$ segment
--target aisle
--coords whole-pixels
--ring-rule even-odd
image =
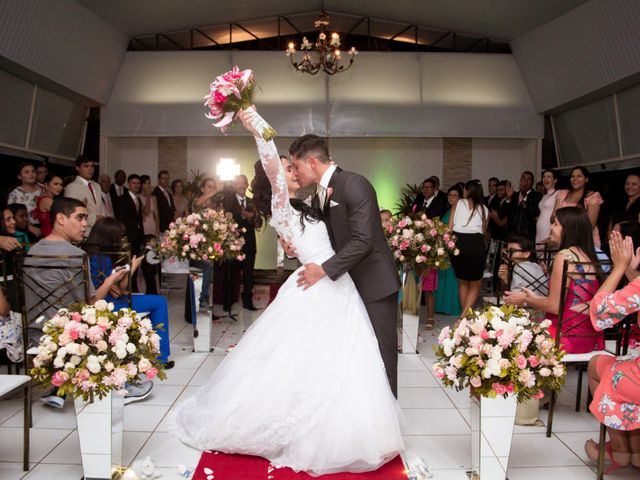
[[[182,465],[193,468],[198,462],[201,453],[183,445],[167,433],[166,415],[177,400],[189,395],[203,384],[224,357],[226,349],[238,342],[244,331],[261,312],[243,311],[237,323],[226,320],[214,323],[216,350],[209,354],[191,354],[191,328],[182,318],[183,300],[174,291],[170,304],[172,356],[177,366],[168,372],[168,381],[157,382],[151,396],[145,401],[125,406],[124,461],[151,456],[163,480],[177,480],[181,478],[176,467]],[[428,368],[435,358],[431,347],[437,340],[438,329],[431,331],[420,330],[423,342],[419,344],[420,355],[401,355],[399,359],[399,399],[407,422],[406,445],[419,453],[430,463],[436,480],[467,480],[465,470],[470,463],[468,398],[465,393],[442,389]],[[36,401],[33,406],[34,413],[31,454],[32,470],[24,476],[21,470],[22,411],[20,398],[0,402],[0,480],[15,480],[19,478],[45,480],[74,480],[82,477],[78,442],[72,405],[68,402],[63,410],[54,410]],[[543,427],[516,427],[509,476],[510,480],[532,480],[544,476],[545,480],[582,480],[596,477],[587,465],[582,445],[587,438],[597,438],[598,424],[589,413],[575,413],[572,407],[577,376],[571,371],[566,387],[560,396],[560,405],[557,409],[552,438],[546,439]],[[612,480],[637,479],[637,472],[628,469],[606,477]],[[448,319],[439,316],[439,324],[444,324]]]

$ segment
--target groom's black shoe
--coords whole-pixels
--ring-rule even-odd
[[[244,303],[243,306],[244,309],[252,311],[257,311],[258,309],[251,303]]]

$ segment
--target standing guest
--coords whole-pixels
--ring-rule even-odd
[[[385,228],[391,224],[393,216],[391,211],[386,209],[381,209],[380,212],[382,225],[384,229]]]
[[[484,240],[488,222],[488,209],[483,203],[483,191],[480,182],[470,181],[465,184],[464,198],[459,201],[453,209],[449,222],[449,228],[457,237],[457,247],[460,252],[458,256],[451,256],[451,260],[459,286],[459,296],[463,316],[467,313],[468,309],[474,306],[479,293],[484,269],[486,253]]]
[[[594,396],[589,409],[599,422],[606,425],[610,440],[606,445],[606,453],[611,463],[605,474],[630,465],[640,472],[640,417],[636,414],[640,409],[640,357],[623,359],[608,355],[597,355],[591,358],[588,369],[589,387]],[[640,248],[635,252],[630,238],[622,239],[619,233],[614,231],[610,238],[610,246],[614,269],[594,297],[590,307],[590,318],[595,330],[601,331],[623,321],[628,315],[640,311],[640,277],[629,277],[630,283],[620,290],[616,290],[619,283],[629,270],[636,270],[640,261]],[[586,455],[594,462],[598,461],[599,446],[594,440],[587,440],[585,447]]]
[[[156,197],[153,193],[153,188],[151,184],[151,178],[147,175],[143,175],[140,177],[141,189],[139,197],[142,209],[142,215],[143,233],[146,235],[153,235],[157,237],[159,236],[159,217],[157,201]]]
[[[92,227],[95,224],[96,220],[104,215],[103,210],[102,198],[100,186],[96,182],[92,180],[95,168],[94,161],[84,156],[79,156],[75,162],[75,167],[78,174],[75,180],[68,185],[65,189],[65,196],[69,198],[74,198],[84,203],[88,211],[87,228],[87,235],[89,234]]]
[[[516,292],[505,292],[504,300],[506,304],[524,305],[547,313],[547,317],[552,323],[549,330],[554,339],[558,326],[558,315],[560,308],[561,286],[565,262],[599,262],[593,243],[589,219],[585,211],[577,207],[566,207],[557,209],[550,233],[550,242],[560,250],[555,257],[549,284],[549,296],[541,296],[526,288]],[[591,265],[587,266],[570,264],[567,271],[572,276],[567,280],[565,302],[563,307],[564,317],[561,327],[560,340],[562,348],[568,353],[587,353],[604,348],[604,336],[595,331],[589,319],[588,306],[600,285],[598,277],[594,278],[594,273],[599,273],[599,269]]]
[[[489,222],[488,226],[491,239],[496,242],[505,240],[507,235],[508,209],[509,205],[507,201],[506,188],[508,182],[504,180],[498,182],[496,189],[496,194],[492,199],[487,206],[489,211]]]
[[[509,204],[508,227],[508,232],[528,237],[535,241],[536,233],[536,219],[540,213],[539,208],[539,203],[542,196],[533,189],[534,177],[533,173],[529,171],[524,171],[520,177],[519,188],[519,192],[513,192],[511,184],[507,184],[507,201]]]
[[[63,181],[61,177],[52,173],[48,173],[44,180],[44,188],[43,193],[36,201],[36,210],[34,210],[34,214],[37,218],[41,231],[40,236],[43,238],[49,235],[52,230],[52,226],[50,214],[51,206],[53,202],[63,191]]]
[[[442,196],[436,196],[436,190],[435,181],[433,177],[423,180],[421,195],[417,195],[412,208],[412,213],[425,213],[428,218],[432,219],[436,217],[441,218],[446,212],[448,208],[448,205],[446,201],[442,199]]]
[[[599,193],[588,188],[589,178],[589,172],[586,167],[580,166],[575,166],[570,173],[570,178],[571,188],[568,190],[562,190],[558,192],[555,208],[556,210],[565,207],[579,207],[586,211],[592,227],[593,242],[596,247],[600,247],[600,238],[597,226],[598,217],[603,200]]]
[[[153,191],[154,197],[155,195],[158,210],[159,222],[159,232],[163,232],[167,230],[170,224],[176,217],[176,209],[172,193],[170,191],[169,183],[170,179],[169,172],[165,170],[161,170],[158,174],[158,184]]]
[[[40,188],[44,188],[44,185],[46,181],[45,179],[48,173],[49,173],[48,168],[44,162],[43,164],[39,164],[35,169],[36,173],[36,181]]]
[[[196,212],[204,208],[211,208],[215,209],[220,208],[221,202],[221,195],[218,190],[218,184],[216,180],[212,178],[204,178],[200,184],[200,195],[194,199],[191,210]],[[211,309],[210,296],[212,272],[211,271],[211,263],[207,261],[190,261],[190,265],[201,269],[203,274],[202,285],[199,301],[199,310],[202,312],[207,312]],[[225,277],[221,276],[220,281],[216,281],[214,285],[222,287],[217,290],[222,292],[225,300],[221,300],[223,304],[225,311],[230,312],[231,304],[228,303],[226,292],[231,288],[228,283],[223,280]],[[218,273],[215,278],[218,280]]]
[[[614,211],[611,219],[610,228],[621,222],[640,222],[640,174],[636,173],[627,175],[624,188],[627,196],[626,202],[623,208],[619,208]]]
[[[542,195],[543,195],[546,193],[546,189],[542,181],[538,181],[536,184],[535,189],[536,191]]]
[[[189,214],[189,201],[183,193],[184,184],[181,179],[176,179],[171,182],[171,190],[175,207],[175,218],[183,217]]]
[[[434,297],[436,311],[442,314],[459,316],[461,312],[460,302],[458,288],[458,282],[452,266],[446,269],[438,271],[438,288],[435,292]],[[463,192],[457,184],[449,188],[447,195],[449,208],[441,220],[446,224],[449,223],[452,211],[463,196]]]
[[[33,164],[26,162],[18,164],[18,173],[17,177],[20,184],[10,192],[7,200],[7,204],[19,203],[25,205],[28,211],[29,223],[34,226],[40,226],[32,216],[32,212],[36,209],[36,199],[43,193],[36,181],[36,173]]]
[[[242,270],[243,291],[242,295],[243,307],[248,310],[254,311],[258,309],[253,305],[253,279],[256,254],[256,240],[255,229],[262,227],[262,218],[257,212],[254,204],[251,198],[245,195],[249,186],[248,178],[244,175],[238,175],[234,181],[234,190],[233,194],[226,194],[223,201],[224,210],[231,213],[240,227],[246,229],[243,235],[245,242],[242,252],[245,256],[243,262],[233,261],[233,266]]]
[[[497,186],[500,180],[496,177],[491,177],[488,181],[488,195],[484,199],[484,204],[489,208],[492,201],[497,194]]]
[[[26,236],[29,244],[36,243],[40,237],[40,229],[29,224],[28,218],[28,214],[26,206],[22,204],[9,204],[7,207],[13,214],[16,225],[16,229],[19,234]]]
[[[429,178],[433,180],[435,187],[434,193],[436,198],[438,198],[440,202],[446,206],[447,204],[448,206],[447,196],[444,192],[440,191],[439,186],[440,188],[440,180],[438,176],[434,175],[433,175]]]
[[[127,181],[126,173],[122,170],[117,170],[114,175],[114,183],[111,187],[110,192],[112,203],[114,210],[114,217],[119,218],[121,214],[120,201],[125,198],[124,195],[128,190],[124,183]]]
[[[112,186],[110,177],[106,174],[101,174],[98,179],[98,182],[100,186],[102,199],[103,203],[103,210],[104,216],[109,217],[115,217],[114,202],[111,193],[111,188]]]
[[[119,202],[120,216],[117,218],[124,224],[126,235],[129,243],[131,255],[133,255],[140,251],[143,234],[142,219],[142,207],[138,196],[141,184],[140,177],[136,174],[130,174],[128,178],[128,187],[125,193],[121,198]],[[136,276],[132,274],[132,285],[135,292],[138,291]]]
[[[156,236],[146,234],[143,238],[144,246],[142,266],[143,277],[144,277],[146,288],[146,294],[158,294],[157,287],[161,260],[158,251],[158,241]]]
[[[551,227],[551,218],[556,204],[558,193],[556,186],[558,179],[556,171],[552,169],[545,169],[542,175],[542,183],[545,189],[545,193],[539,203],[539,207],[540,213],[536,225],[536,236],[535,241],[537,248],[543,244],[547,243]]]

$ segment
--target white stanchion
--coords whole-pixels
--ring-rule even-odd
[[[193,344],[194,352],[204,352],[208,353],[213,351],[213,326],[212,321],[213,309],[209,312],[203,313],[196,309],[196,325],[194,331]],[[196,301],[196,305],[202,289],[202,276],[200,276],[194,280],[194,294]]]

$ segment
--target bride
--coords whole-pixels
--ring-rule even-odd
[[[333,281],[326,276],[306,291],[296,285],[297,274],[293,274],[282,286],[276,297],[196,394],[177,405],[169,417],[169,431],[184,443],[198,449],[261,456],[275,463],[316,476],[338,472],[358,472],[374,470],[393,458],[404,449],[399,420],[399,407],[389,385],[375,335],[363,303],[350,276],[346,274]],[[320,264],[334,254],[325,225],[319,218],[319,213],[294,198],[298,187],[293,169],[282,164],[274,142],[263,140],[252,125],[258,117],[256,113],[242,112],[241,117],[245,126],[254,136],[271,191],[271,224],[279,235],[293,242],[302,263],[314,262]],[[257,197],[265,192],[253,192]]]

